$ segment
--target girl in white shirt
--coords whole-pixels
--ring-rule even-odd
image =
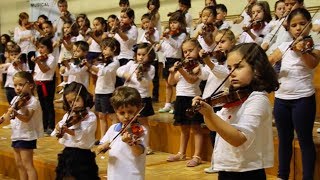
[[[313,72],[319,63],[320,57],[320,48],[319,44],[306,48],[310,42],[304,40],[304,37],[308,36],[312,27],[311,21],[312,19],[310,14],[305,8],[299,8],[292,11],[288,16],[287,23],[289,28],[289,32],[294,40],[290,42],[283,42],[269,57],[270,62],[273,64],[281,60],[281,66],[279,76],[280,87],[275,93],[274,115],[279,137],[279,166],[278,177],[282,179],[288,179],[290,171],[290,162],[292,154],[292,143],[294,136],[294,131],[296,132],[301,149],[303,169],[303,179],[313,179],[314,174],[316,153],[313,138],[312,132],[315,120],[316,108],[315,89],[313,83]]]
[[[217,114],[213,112],[212,103],[219,99],[210,99],[208,104],[199,97],[193,98],[193,105],[199,107],[199,112],[204,116],[204,120],[207,126],[211,130],[215,130],[217,134],[214,150],[214,170],[219,171],[218,178],[222,180],[229,179],[253,179],[266,180],[266,175],[264,169],[273,166],[273,146],[272,123],[272,110],[267,93],[276,90],[279,86],[276,75],[264,51],[255,43],[246,43],[235,46],[228,55],[227,62],[228,68],[231,72],[229,79],[230,85],[229,94],[237,94],[238,98],[243,91],[244,95],[240,98],[225,104],[223,108]]]
[[[120,67],[119,63],[117,59],[117,55],[119,55],[120,51],[120,43],[114,38],[108,37],[101,42],[102,54],[101,59],[97,59],[99,60],[96,65],[92,65],[85,61],[86,68],[87,67],[91,73],[97,75],[97,79],[95,89],[95,111],[98,112],[100,126],[101,138],[105,134],[108,128],[107,119],[111,119],[113,123],[117,120],[114,116],[114,110],[110,103],[110,99],[115,89],[116,77],[116,70]]]
[[[140,114],[139,120],[146,128],[149,131],[148,117],[154,115],[154,110],[152,105],[152,101],[150,91],[151,84],[154,77],[155,69],[151,64],[155,58],[155,53],[152,47],[149,43],[141,43],[136,45],[133,49],[135,53],[135,61],[130,61],[125,65],[118,68],[117,72],[117,76],[121,77],[121,78],[125,79],[125,86],[133,87],[137,89],[142,97],[142,101],[146,106]],[[147,137],[146,142],[147,154],[151,154],[153,152],[149,146],[149,137]]]
[[[51,136],[57,136],[59,139],[59,143],[65,146],[62,153],[58,154],[58,164],[56,168],[56,179],[72,178],[73,179],[90,179],[95,180],[100,179],[98,175],[98,167],[95,161],[95,153],[91,152],[91,149],[95,142],[95,136],[97,125],[96,115],[89,110],[94,105],[92,96],[82,84],[75,82],[73,82],[65,87],[63,97],[64,97],[63,108],[67,112],[56,126],[54,131],[52,132]]]
[[[14,154],[17,167],[19,174],[19,179],[37,179],[37,173],[33,163],[33,157],[34,151],[37,147],[37,139],[43,136],[42,112],[40,104],[36,97],[32,94],[35,88],[35,84],[32,76],[29,72],[21,71],[14,75],[13,79],[14,85],[15,90],[18,95],[12,101],[7,113],[2,116],[0,120],[0,124],[4,120],[10,120],[12,127],[12,146],[14,149]]]
[[[199,96],[201,93],[199,85],[201,80],[194,74],[188,73],[186,69],[178,66],[179,62],[176,62],[173,67],[169,68],[170,72],[168,79],[171,86],[176,85],[176,95],[174,119],[174,125],[180,126],[181,130],[179,152],[174,155],[170,155],[167,159],[168,162],[180,161],[181,160],[186,160],[186,151],[191,129],[194,134],[195,144],[195,151],[193,156],[191,160],[187,162],[186,166],[191,167],[198,166],[201,162],[201,157],[200,157],[202,148],[203,136],[200,125],[203,121],[202,117],[199,113],[191,118],[186,115],[186,110],[191,107],[192,100],[195,96]],[[184,41],[182,45],[182,49],[185,61],[192,60],[200,60],[199,51],[201,50],[201,46],[195,38]]]

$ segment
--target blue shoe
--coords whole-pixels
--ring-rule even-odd
[[[170,111],[172,109],[169,107],[163,107],[165,108],[160,108],[158,112],[161,113],[165,113]]]

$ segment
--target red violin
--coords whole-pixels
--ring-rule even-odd
[[[48,58],[49,57],[45,54],[43,55],[41,55],[37,57],[35,57],[34,61],[38,61],[45,62]]]

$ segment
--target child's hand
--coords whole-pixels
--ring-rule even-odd
[[[159,43],[155,45],[155,51],[157,52],[161,49],[161,45]]]
[[[60,128],[61,129],[59,125],[59,124],[60,123],[56,124],[55,129],[59,132],[60,132]]]
[[[131,134],[127,132],[124,132],[122,135],[122,141],[130,145],[132,144],[133,138]]]
[[[66,70],[66,68],[63,64],[63,66],[61,66],[59,70],[60,72],[60,74],[64,74]]]
[[[130,73],[124,73],[123,75],[123,79],[124,78],[126,82],[129,82],[131,78]]]
[[[200,96],[197,96],[193,98],[192,102],[192,106],[200,106],[199,111],[203,116],[208,116],[213,113],[214,113],[212,106],[208,104],[204,101],[203,100]]]
[[[182,66],[181,62],[177,61],[178,62],[175,62],[173,66],[170,68],[169,67],[169,72],[173,72],[172,73],[176,71],[180,68],[182,67]]]
[[[106,143],[99,145],[96,149],[96,154],[104,153],[110,149],[110,142],[106,142]]]

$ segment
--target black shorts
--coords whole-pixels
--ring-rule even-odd
[[[192,101],[193,97],[181,96],[177,96],[176,99],[174,106],[174,125],[178,125],[176,126],[183,125],[194,125],[204,123],[204,121],[203,117],[200,113],[196,113],[195,115],[191,117],[187,116],[186,111],[187,109],[191,108],[192,104]]]
[[[37,149],[37,140],[26,141],[22,140],[18,140],[16,141],[12,141],[11,147],[15,148],[28,149]]]
[[[112,97],[112,93],[110,94],[96,94],[95,97],[95,111],[100,112],[105,114],[108,113],[114,113],[114,110],[110,102],[110,98]]]
[[[146,97],[148,98],[142,98],[142,103],[143,103],[145,107],[144,108],[140,114],[140,117],[146,117],[151,116],[155,114],[154,111],[152,104],[152,100],[151,97]]]
[[[170,71],[169,73],[169,69],[173,66],[175,62],[180,61],[181,61],[181,59],[175,58],[166,58],[165,64],[165,68],[164,66],[162,73],[163,79],[164,77],[167,81]]]

